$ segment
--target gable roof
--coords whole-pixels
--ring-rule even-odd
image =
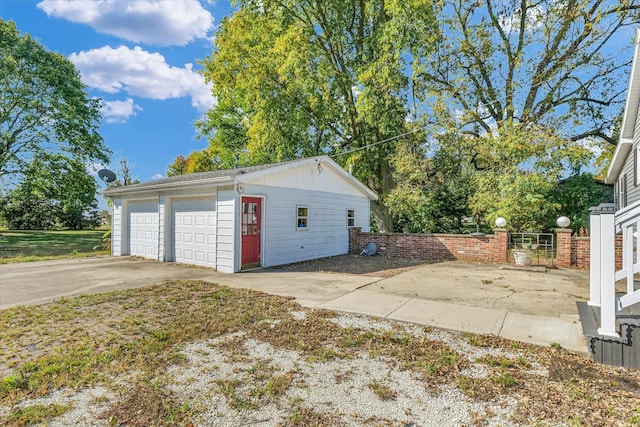
[[[617,179],[623,167],[628,154],[632,147],[634,133],[640,100],[640,29],[637,29],[635,39],[635,47],[629,84],[620,133],[620,137],[605,179],[605,184],[613,184]]]
[[[186,174],[115,188],[108,189],[102,193],[107,196],[133,193],[150,190],[161,190],[204,185],[220,185],[244,182],[266,175],[280,172],[320,162],[329,167],[366,196],[373,200],[378,200],[377,194],[347,172],[327,155],[319,156],[263,165],[251,166],[222,170]]]

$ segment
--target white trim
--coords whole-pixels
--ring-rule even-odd
[[[296,205],[296,231],[308,231],[310,227],[310,210],[308,205]],[[300,227],[299,224],[299,220],[302,219],[306,219],[306,223],[305,227]],[[299,213],[299,209],[306,209],[306,216],[300,216]]]
[[[640,63],[640,29],[637,28],[635,38],[635,47],[625,105],[620,132],[620,137],[605,179],[605,184],[614,184],[621,172],[631,146],[626,144],[631,144],[634,134],[640,102]]]
[[[346,209],[346,213],[347,229],[348,229],[356,226],[355,221],[356,216],[355,213],[356,212],[354,208],[348,208]],[[350,217],[349,215],[349,211],[351,211],[353,212],[353,216]],[[353,220],[353,224],[351,224],[350,226],[349,221],[351,219]]]

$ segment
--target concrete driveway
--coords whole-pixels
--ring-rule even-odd
[[[137,288],[172,280],[203,280],[233,287],[254,289],[278,295],[293,296],[305,305],[314,305],[336,298],[380,279],[365,276],[345,275],[335,275],[320,273],[272,272],[260,271],[237,274],[223,274],[207,268],[159,262],[137,258],[103,256],[99,257],[67,259],[37,262],[8,264],[0,265],[0,310],[19,305],[31,305],[51,302],[59,298],[82,294],[92,294],[116,290]]]
[[[356,313],[481,334],[491,334],[514,340],[541,345],[557,343],[572,351],[585,354],[586,347],[575,302],[588,299],[588,272],[573,270],[552,270],[546,273],[500,270],[496,265],[453,263],[424,265],[389,278],[383,278],[360,275],[274,270],[259,270],[237,274],[224,274],[205,268],[120,257],[98,257],[0,265],[0,309],[21,305],[39,304],[74,295],[133,288],[180,279],[202,280],[237,288],[244,288],[295,298],[301,305]]]

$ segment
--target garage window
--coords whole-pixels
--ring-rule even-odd
[[[309,208],[306,206],[298,206],[296,207],[297,211],[297,230],[307,230],[308,228],[308,220]]]
[[[347,227],[354,227],[355,225],[355,210],[353,209],[347,209]]]

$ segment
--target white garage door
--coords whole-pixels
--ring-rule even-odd
[[[173,218],[173,231],[174,261],[211,267],[216,267],[216,223],[214,198],[206,199],[190,199],[174,200],[172,204]]]
[[[158,205],[156,201],[138,201],[136,202],[129,202],[128,208],[129,216],[129,254],[148,258],[157,259],[158,254],[159,222]]]

